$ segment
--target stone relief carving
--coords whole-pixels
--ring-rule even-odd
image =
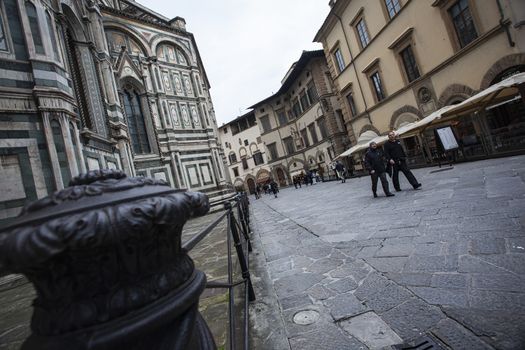
[[[191,113],[193,121],[195,125],[199,125],[200,123],[200,122],[197,110],[195,106],[191,106]]]
[[[188,113],[187,107],[186,105],[182,105],[181,108],[182,118],[185,126],[186,125],[190,125],[190,121]]]

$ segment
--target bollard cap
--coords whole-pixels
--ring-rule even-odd
[[[184,192],[170,188],[164,181],[141,177],[127,177],[122,171],[108,170],[96,170],[80,176],[72,180],[69,187],[27,205],[17,219],[0,232],[0,262],[8,271],[22,273],[35,285],[37,292],[31,326],[34,333],[42,335],[58,335],[112,320],[152,303],[187,282],[194,272],[193,262],[181,247],[182,227],[190,217],[205,214],[209,209],[208,197],[201,193]]]

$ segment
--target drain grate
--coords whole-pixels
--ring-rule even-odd
[[[398,350],[446,350],[446,348],[440,344],[437,340],[428,335],[423,336],[418,338],[414,340],[408,342],[404,344],[396,345],[392,346],[393,349]]]

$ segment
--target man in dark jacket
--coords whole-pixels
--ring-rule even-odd
[[[372,182],[372,189],[374,197],[377,197],[377,184],[379,178],[380,180],[385,194],[388,198],[395,195],[389,192],[389,186],[386,175],[385,160],[384,155],[382,150],[378,148],[376,142],[371,142],[369,149],[365,155],[364,159],[366,168],[369,172],[371,176]]]
[[[345,183],[346,182],[346,178],[344,172],[344,167],[342,163],[338,160],[337,160],[335,165],[335,169],[337,176],[341,179],[341,183]]]
[[[402,146],[400,140],[396,139],[395,134],[392,130],[388,135],[389,140],[385,143],[384,148],[385,157],[388,161],[393,167],[393,172],[392,179],[394,187],[396,191],[401,191],[399,180],[399,171],[402,171],[405,176],[414,189],[418,189],[422,186],[416,179],[408,167],[406,161],[406,155]]]

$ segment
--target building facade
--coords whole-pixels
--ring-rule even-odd
[[[80,173],[100,168],[121,169],[131,176],[148,176],[167,181],[173,187],[203,191],[215,198],[223,196],[222,186],[226,181],[213,107],[209,92],[210,87],[193,35],[185,29],[185,20],[179,17],[170,20],[133,1],[119,0],[82,1],[62,0],[3,0],[0,4],[0,131],[0,176],[6,180],[1,182],[0,220],[6,220],[18,214],[23,205],[67,186],[70,179]]]
[[[315,51],[304,51],[298,61],[294,63],[284,78],[278,92],[252,106],[261,135],[261,139],[266,149],[267,164],[270,169],[272,177],[282,186],[292,184],[293,177],[309,170],[320,170],[323,174],[328,174],[330,161],[350,144],[347,136],[352,133],[345,129],[342,112],[339,107],[326,61],[322,50]]]
[[[441,107],[459,102],[515,73],[525,71],[525,2],[517,0],[497,0],[491,1],[451,0],[418,1],[412,0],[339,0],[330,2],[331,10],[313,41],[322,42],[352,144],[367,137],[384,134],[405,124],[421,119]],[[525,108],[521,99],[481,111],[482,116],[470,116],[453,122],[454,131],[461,145],[462,156],[502,152],[525,147],[518,140],[525,138]],[[410,156],[429,158],[436,147],[434,134],[429,130],[425,134],[404,140]]]
[[[263,145],[260,131],[256,121],[255,113],[251,111],[243,115],[228,123],[223,125],[219,129],[220,138],[224,152],[225,158],[225,163],[228,168],[230,178],[232,184],[237,191],[244,191],[253,194],[257,184],[263,184],[269,181],[271,177],[270,169],[266,163],[267,159],[264,145]]]

